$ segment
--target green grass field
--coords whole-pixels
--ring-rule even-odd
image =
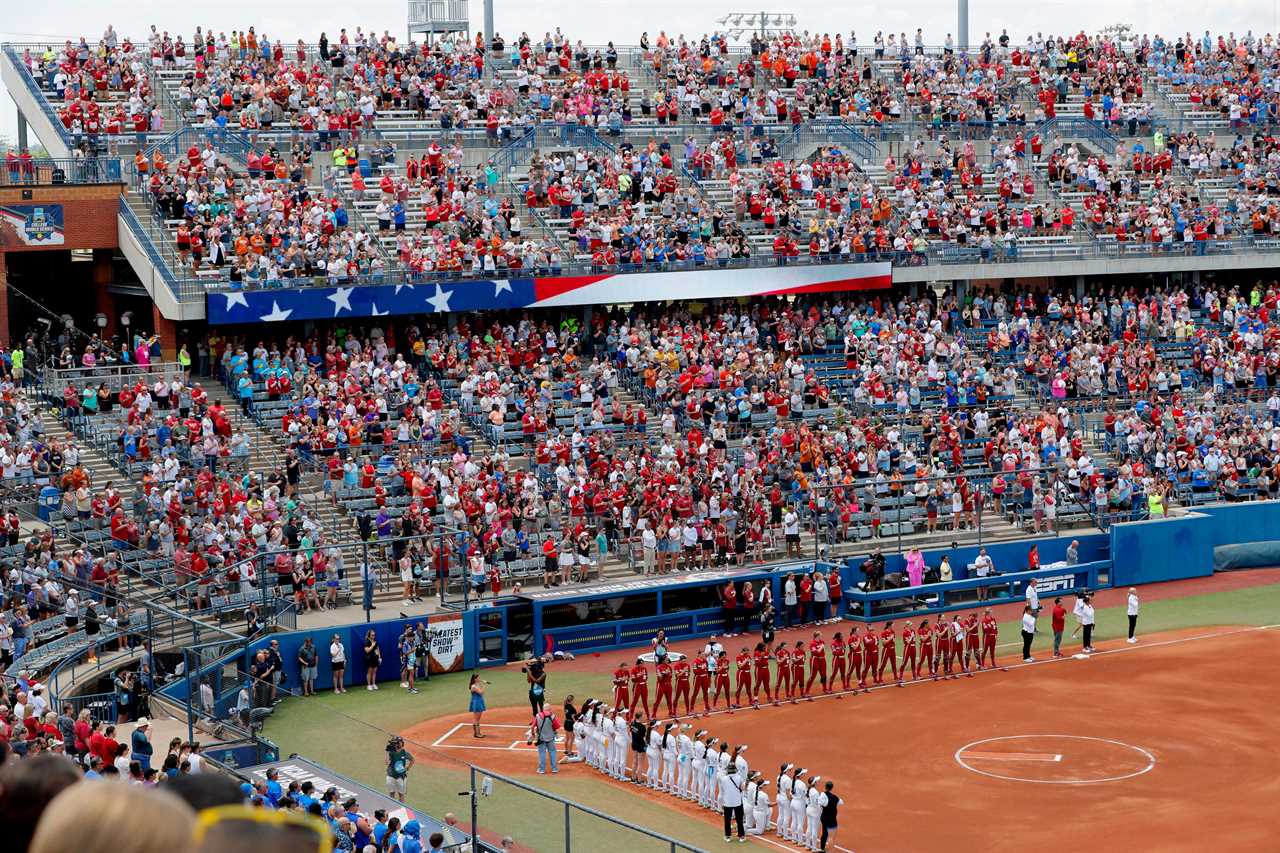
[[[384,746],[389,733],[402,731],[422,721],[466,711],[468,674],[460,673],[435,678],[416,696],[391,683],[375,693],[354,687],[349,694],[285,700],[267,722],[264,735],[279,745],[284,755],[295,752],[380,790],[382,786]],[[1280,582],[1270,585],[1143,603],[1140,634],[1213,625],[1260,625],[1280,622]],[[532,754],[525,781],[628,822],[669,834],[689,844],[708,849],[721,845],[721,836],[713,824],[673,819],[670,811],[644,797],[573,774],[538,777]],[[537,851],[564,851],[564,817],[552,802],[501,784],[492,796],[480,800],[480,825],[486,829],[512,835],[520,844]],[[411,775],[409,804],[438,818],[452,810],[464,821],[470,816],[468,800],[457,795],[468,787],[468,775],[461,763],[456,770],[420,765]],[[572,817],[574,849],[615,853],[670,850],[667,846],[580,813]],[[486,669],[484,677],[491,682],[485,697],[490,708],[525,705],[527,684],[517,667]],[[566,693],[574,693],[579,701],[599,694],[608,681],[603,674],[558,671],[551,667],[548,700],[558,704]],[[1123,606],[1098,610],[1095,637],[1100,641],[1124,637],[1126,623]],[[1000,643],[1020,644],[1018,623],[1001,624]],[[1035,649],[1047,650],[1051,642],[1044,613]]]

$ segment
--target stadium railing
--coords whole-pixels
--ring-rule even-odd
[[[0,186],[82,184],[101,184],[121,182],[120,160],[100,158],[34,158],[27,164],[8,164],[7,168],[0,170]]]

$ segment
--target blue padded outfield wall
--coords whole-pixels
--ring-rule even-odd
[[[1112,584],[1118,587],[1209,575],[1213,574],[1213,519],[1199,513],[1190,513],[1184,516],[1156,520],[1132,522],[1114,525],[1111,529]]]
[[[1215,555],[1224,562],[1228,559],[1236,560],[1235,568],[1245,567],[1237,561],[1248,557],[1248,565],[1276,565],[1280,542],[1280,501],[1259,501],[1202,506],[1184,516],[1161,520],[1118,524],[1111,529],[1113,570],[1112,581],[1114,585],[1131,585],[1209,575],[1215,570]],[[1244,549],[1235,546],[1251,545]]]

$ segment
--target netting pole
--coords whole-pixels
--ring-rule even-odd
[[[566,801],[564,804],[565,830],[565,853],[572,853],[571,830],[571,808],[570,803]],[[554,750],[554,743],[552,747]]]
[[[478,804],[476,770],[474,766],[469,766],[470,778],[470,784],[469,789],[470,801],[472,844],[473,848],[481,846],[479,842],[480,836],[478,826]]]

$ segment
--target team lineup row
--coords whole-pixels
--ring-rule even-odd
[[[812,699],[811,692],[816,682],[824,693],[831,693],[838,683],[842,693],[866,689],[868,681],[881,684],[888,669],[899,686],[909,670],[913,681],[924,671],[934,679],[972,675],[972,668],[996,667],[995,653],[998,624],[989,607],[980,616],[976,613],[944,619],[905,622],[899,632],[891,620],[879,631],[854,626],[846,640],[842,632],[835,632],[829,644],[817,630],[809,642],[758,642],[753,649],[743,646],[734,659],[736,683],[732,685],[729,656],[715,639],[691,660],[660,657],[656,664],[656,689],[650,705],[649,668],[641,658],[629,667],[624,661],[613,672],[613,708],[634,713],[638,708],[645,716],[658,715],[665,700],[667,716],[677,717],[683,700],[683,715],[691,715],[701,695],[703,715],[720,706],[721,696],[730,712],[747,704],[758,708],[761,696],[776,705],[784,700]],[[775,664],[772,680],[770,662]]]
[[[834,783],[794,765],[782,765],[777,778],[776,815],[767,788],[772,782],[750,768],[745,757],[747,745],[732,746],[704,730],[692,731],[693,725],[676,721],[645,723],[644,713],[604,707],[603,702],[588,702],[574,724],[574,735],[588,765],[620,781],[629,781],[724,813],[726,842],[730,839],[732,818],[737,820],[739,842],[747,835],[763,835],[773,822],[778,836],[812,851],[825,850],[836,832],[839,798],[833,791]]]

